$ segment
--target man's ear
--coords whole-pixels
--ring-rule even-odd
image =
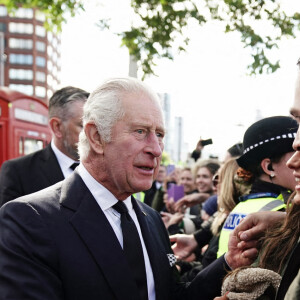
[[[56,117],[52,117],[49,121],[49,124],[52,131],[54,135],[58,138],[62,138],[62,123],[61,119]]]
[[[97,153],[99,154],[103,154],[104,144],[99,133],[95,124],[93,123],[89,123],[87,124],[86,124],[84,129],[91,148]]]

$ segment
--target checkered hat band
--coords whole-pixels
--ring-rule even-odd
[[[243,154],[245,154],[251,150],[257,147],[267,143],[271,142],[275,140],[286,139],[295,139],[296,135],[295,131],[294,133],[291,133],[279,135],[275,137],[270,138],[250,146],[245,149],[244,150]]]

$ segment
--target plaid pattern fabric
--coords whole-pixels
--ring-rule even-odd
[[[169,263],[172,268],[175,264],[177,260],[174,254],[167,254],[167,255],[169,262]]]

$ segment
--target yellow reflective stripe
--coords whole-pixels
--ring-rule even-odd
[[[135,199],[141,201],[139,202],[144,202],[145,194],[144,192],[141,192],[133,194],[133,196]]]

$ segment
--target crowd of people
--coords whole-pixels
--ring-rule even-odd
[[[260,299],[293,300],[300,299],[300,261],[299,257],[300,211],[300,135],[298,128],[300,113],[300,71],[291,116],[273,116],[257,121],[246,130],[242,143],[238,142],[227,150],[224,161],[200,158],[205,143],[200,141],[192,155],[194,162],[192,166],[165,165],[161,163],[165,131],[162,111],[157,94],[141,81],[131,78],[114,78],[106,81],[90,94],[80,88],[66,87],[54,93],[49,102],[49,123],[52,133],[52,142],[44,149],[23,157],[7,161],[1,166],[0,175],[0,299],[73,299],[129,299],[176,299]]]

